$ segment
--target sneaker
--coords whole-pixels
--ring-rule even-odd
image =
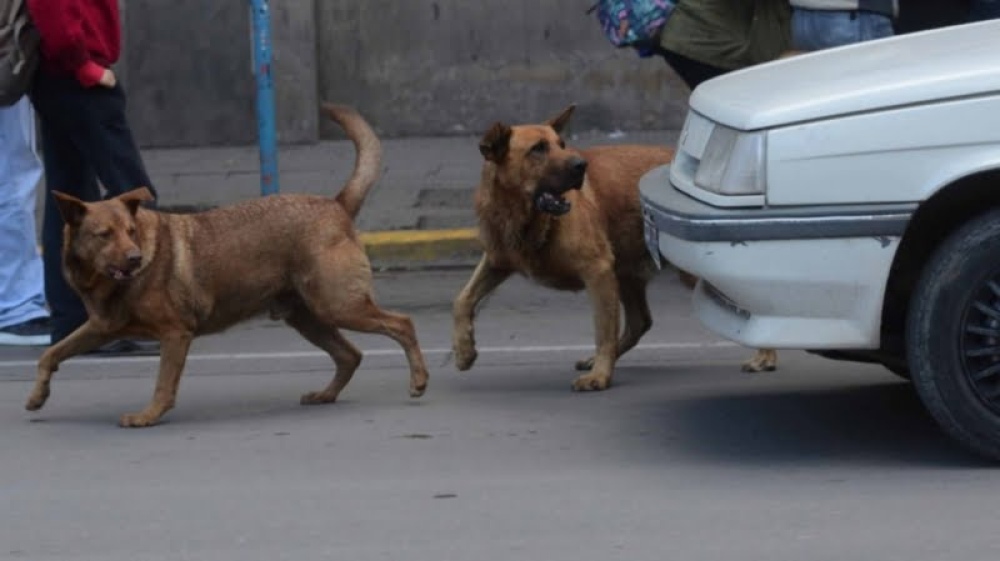
[[[22,323],[0,328],[0,345],[19,346],[48,346],[51,342],[51,331],[50,322],[48,317],[43,317],[26,321]]]

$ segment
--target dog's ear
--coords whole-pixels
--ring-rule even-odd
[[[115,198],[124,203],[132,215],[135,215],[140,204],[143,202],[153,201],[155,199],[148,187],[144,186],[128,191]]]
[[[565,127],[573,113],[575,109],[575,104],[571,104],[557,116],[545,122],[545,124],[553,128],[557,133],[561,133]]]
[[[486,160],[496,163],[502,162],[505,158],[509,149],[509,144],[512,132],[511,128],[503,123],[498,122],[493,124],[480,141],[479,145],[479,149]]]
[[[87,211],[86,203],[75,197],[55,190],[51,191],[55,199],[58,210],[65,223],[71,226],[75,227],[79,225]]]

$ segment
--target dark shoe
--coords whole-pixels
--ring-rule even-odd
[[[99,357],[140,356],[158,356],[160,353],[160,344],[156,341],[140,341],[121,339],[112,342],[87,352],[82,356]]]
[[[51,344],[51,329],[49,317],[43,317],[26,321],[19,324],[8,326],[0,329],[0,345],[23,346],[47,346]]]

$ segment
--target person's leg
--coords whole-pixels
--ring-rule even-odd
[[[891,18],[882,14],[867,12],[858,13],[859,31],[858,41],[868,41],[891,37],[894,35],[893,23]]]
[[[157,193],[148,176],[139,150],[126,120],[126,95],[120,84],[112,88],[93,88],[82,92],[85,96],[85,108],[72,123],[71,135],[79,152],[94,171],[107,191],[106,197],[110,198],[139,187],[148,187],[155,197]]]
[[[71,78],[51,77],[40,73],[32,94],[42,122],[43,146],[48,192],[43,232],[46,278],[46,292],[52,312],[53,344],[66,337],[86,321],[87,315],[80,299],[63,277],[61,258],[63,221],[51,193],[53,189],[69,193],[86,201],[97,201],[102,198],[97,182],[98,177],[111,197],[144,185],[152,189],[137,148],[125,121],[123,95],[120,89],[84,88]],[[132,341],[117,341],[99,349],[99,353],[124,354],[157,352],[157,345],[141,345]]]
[[[41,167],[35,151],[34,125],[31,105],[26,97],[14,105],[0,110],[0,344],[48,345],[50,337],[44,289],[42,260],[37,248],[35,218],[36,189],[41,175]]]
[[[796,8],[793,12],[792,19],[792,49],[799,51],[814,51],[856,43],[859,39],[859,27],[855,12],[814,10]]]
[[[63,232],[64,223],[52,194],[54,189],[88,201],[100,200],[100,191],[94,174],[76,148],[66,128],[65,124],[76,117],[71,114],[78,110],[67,98],[63,89],[65,80],[39,75],[32,97],[40,121],[41,141],[46,189],[42,231],[43,256],[45,277],[45,293],[51,310],[52,342],[56,343],[67,336],[86,321],[87,313],[80,298],[70,286],[63,275],[62,262]]]
[[[659,48],[656,51],[667,63],[684,81],[692,91],[701,83],[708,80],[724,74],[728,72],[728,70],[709,65],[689,58],[669,50]]]
[[[792,46],[795,51],[814,51],[848,45],[860,42],[893,36],[892,22],[889,17],[871,12],[814,10],[795,8],[792,17]]]

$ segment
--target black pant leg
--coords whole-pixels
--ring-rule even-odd
[[[697,86],[703,82],[729,72],[728,70],[702,63],[671,51],[660,48],[656,51],[693,91]]]
[[[81,300],[69,286],[63,275],[61,259],[64,223],[51,194],[53,188],[87,201],[100,201],[101,195],[96,179],[100,180],[111,197],[141,186],[149,187],[155,194],[125,117],[125,96],[120,86],[110,89],[101,87],[85,88],[70,77],[54,76],[39,72],[32,90],[31,98],[42,123],[42,146],[47,188],[46,205],[43,223],[43,237],[46,296],[52,312],[53,342],[59,341],[85,322],[87,315]]]
[[[82,94],[86,97],[86,110],[78,119],[78,125],[73,134],[79,150],[98,176],[109,197],[113,197],[134,189],[145,186],[156,196],[156,191],[147,173],[139,150],[126,119],[126,96],[121,86],[117,85],[113,88],[92,88],[83,90]]]
[[[46,188],[42,229],[43,263],[46,300],[51,310],[52,338],[53,344],[66,337],[87,320],[87,313],[81,300],[65,279],[62,264],[63,235],[64,223],[52,194],[53,189],[87,201],[96,201],[100,199],[100,192],[95,175],[73,144],[52,117],[51,104],[53,100],[34,97],[33,101],[40,114],[40,140]]]

